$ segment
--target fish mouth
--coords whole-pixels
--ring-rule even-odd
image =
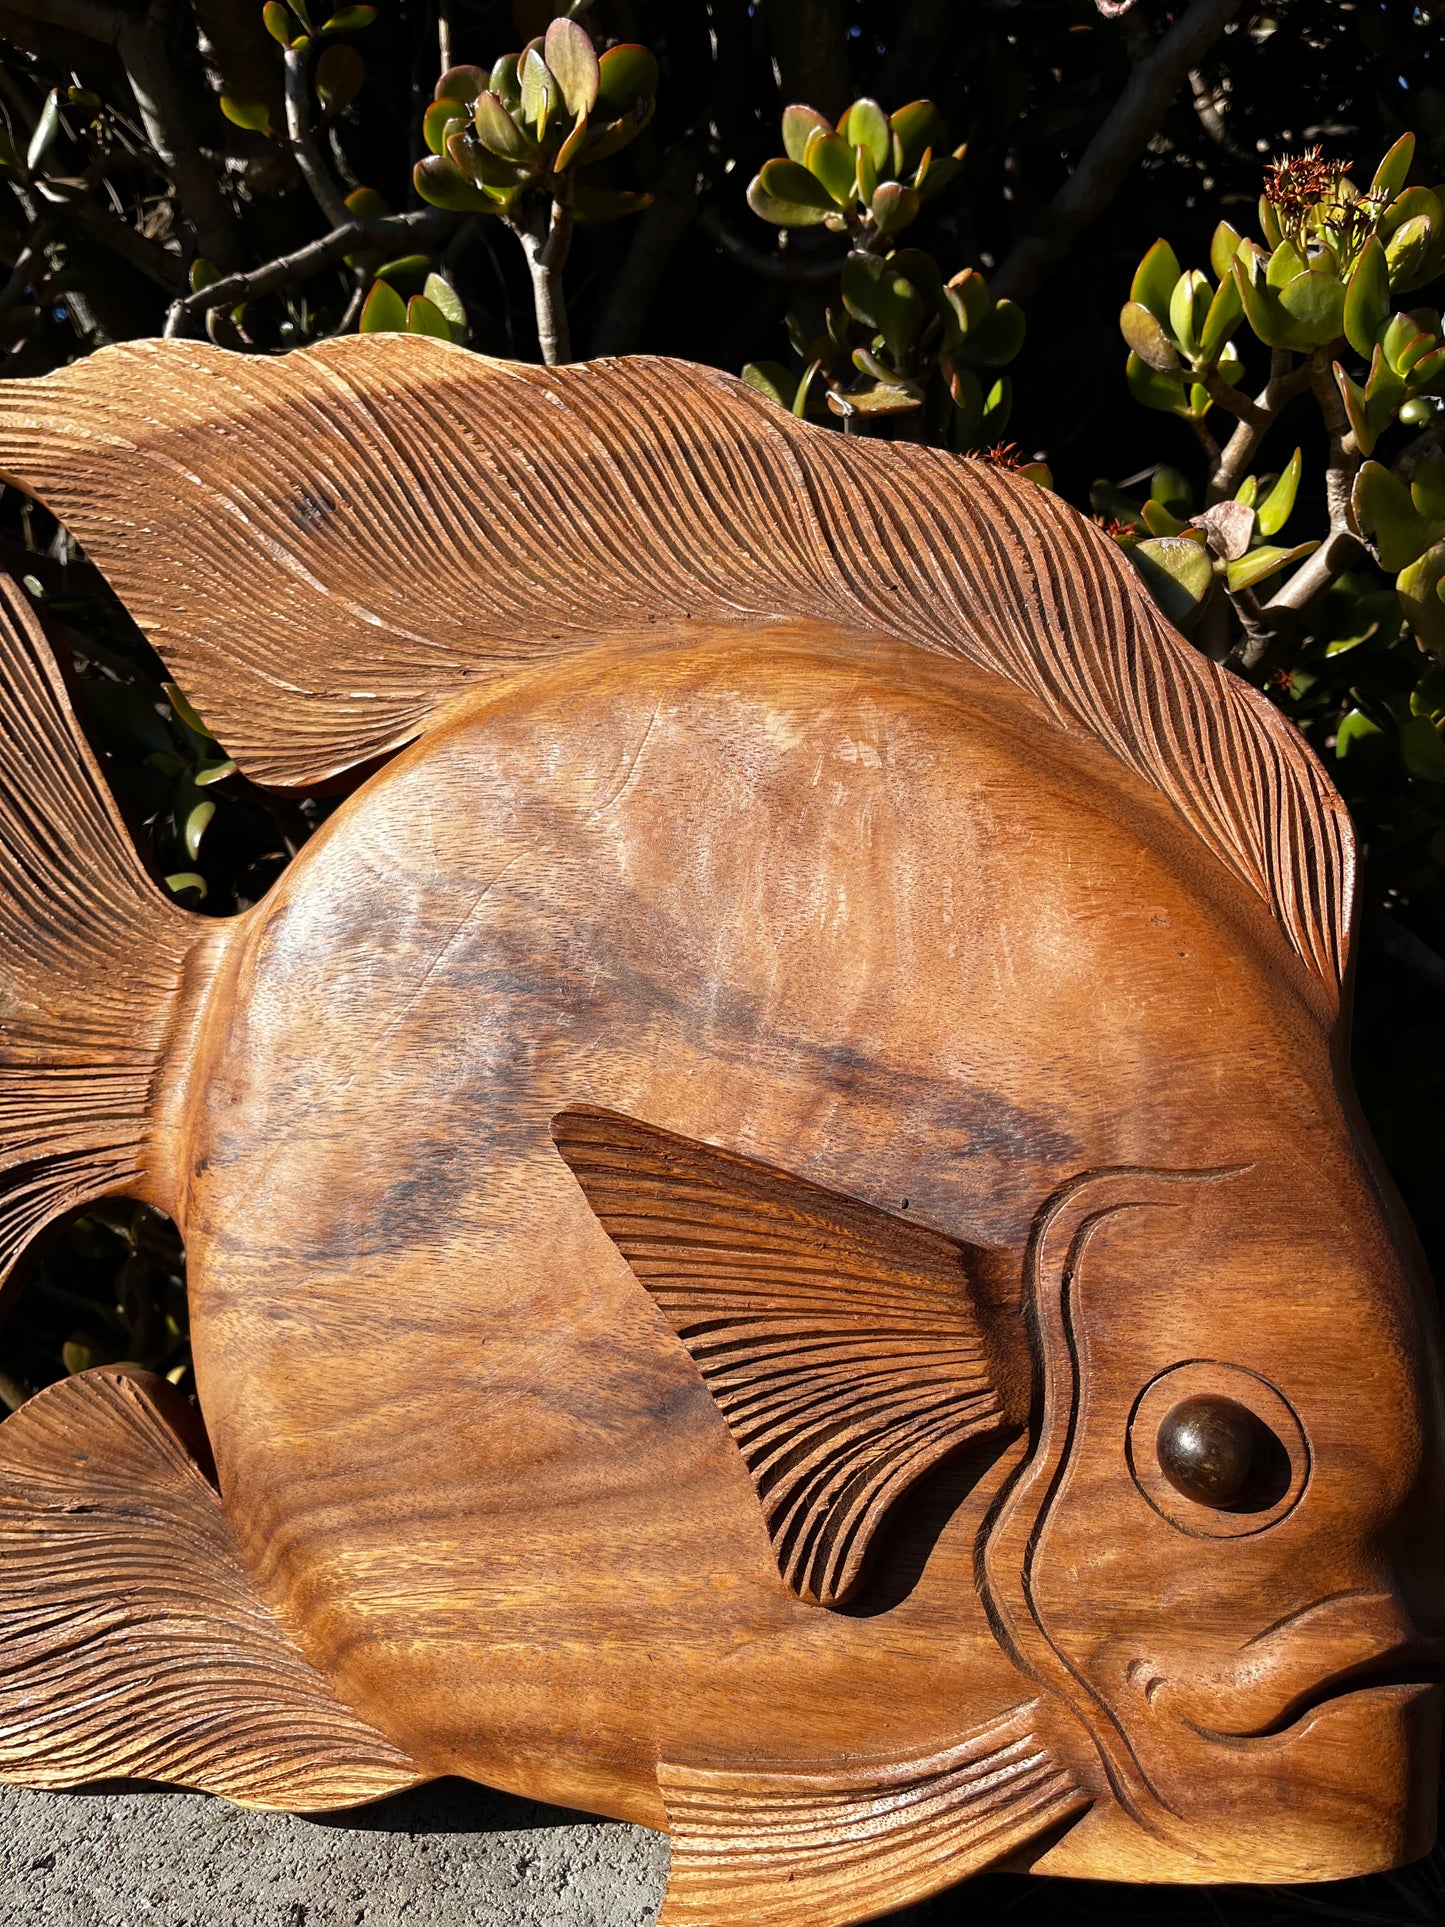
[[[1445,1636],[1423,1634],[1397,1596],[1366,1588],[1349,1588],[1286,1615],[1230,1653],[1192,1675],[1172,1675],[1146,1661],[1131,1670],[1153,1714],[1171,1718],[1202,1737],[1223,1741],[1264,1739],[1287,1733],[1329,1704],[1369,1692],[1433,1689],[1445,1680]]]
[[[1413,1689],[1424,1692],[1445,1683],[1445,1664],[1434,1645],[1415,1644],[1393,1647],[1369,1661],[1348,1665],[1317,1680],[1311,1687],[1299,1692],[1260,1724],[1228,1723],[1209,1725],[1186,1717],[1180,1722],[1203,1738],[1222,1741],[1264,1739],[1284,1735],[1327,1705],[1381,1689]]]

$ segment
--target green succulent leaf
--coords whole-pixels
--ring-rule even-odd
[[[359,52],[348,43],[338,42],[327,46],[322,52],[316,66],[314,84],[320,104],[328,115],[340,113],[355,100],[361,91],[365,78],[365,63]]]
[[[489,77],[486,71],[476,65],[462,64],[451,67],[443,73],[436,86],[435,93],[437,99],[455,99],[469,106],[490,86]]]
[[[834,202],[841,207],[846,207],[852,199],[856,183],[856,167],[854,151],[847,142],[833,132],[817,129],[807,143],[805,165],[826,190]]]
[[[377,280],[373,284],[361,312],[359,327],[361,333],[405,332],[407,325],[407,308],[401,296],[387,281]]]
[[[1325,345],[1337,339],[1343,331],[1344,287],[1333,274],[1323,270],[1308,270],[1288,281],[1278,292],[1279,307],[1287,318],[1287,345],[1300,349]]]
[[[1403,723],[1399,733],[1401,757],[1409,774],[1417,779],[1436,784],[1445,784],[1445,743],[1435,725],[1426,717],[1416,716]]]
[[[966,342],[967,358],[988,367],[1005,367],[1014,360],[1022,347],[1026,332],[1026,322],[1023,310],[1010,300],[1002,299],[995,303],[991,310],[971,332]]]
[[[1171,513],[1163,504],[1151,498],[1143,504],[1142,517],[1146,528],[1151,535],[1162,537],[1182,536],[1188,523]]]
[[[568,112],[574,119],[590,113],[597,103],[600,90],[600,64],[590,36],[577,21],[563,16],[553,20],[546,29],[543,53],[546,65],[555,77]]]
[[[915,178],[914,183],[922,202],[931,201],[953,181],[961,170],[962,160],[960,155],[933,155],[925,175]]]
[[[1187,478],[1179,469],[1167,464],[1160,464],[1153,472],[1150,482],[1150,499],[1160,504],[1179,517],[1187,518],[1193,512],[1193,493]]]
[[[1251,550],[1239,559],[1226,564],[1226,578],[1229,590],[1233,593],[1252,588],[1312,553],[1321,545],[1316,539],[1288,548],[1265,544]]]
[[[1258,507],[1257,524],[1260,533],[1267,538],[1276,535],[1288,520],[1294,508],[1302,467],[1302,451],[1297,447],[1290,462]]]
[[[1162,372],[1177,370],[1180,364],[1177,350],[1153,312],[1141,302],[1131,299],[1120,312],[1120,330],[1131,352],[1152,369]]]
[[[215,815],[216,805],[210,798],[203,798],[192,805],[185,813],[183,821],[183,841],[187,856],[195,861],[206,830]]]
[[[345,205],[352,216],[359,220],[369,220],[383,217],[388,212],[385,200],[375,189],[363,186],[352,190],[345,198]]]
[[[657,92],[659,75],[656,58],[647,47],[634,43],[623,43],[608,50],[599,59],[599,87],[594,121],[612,121],[633,114],[650,115]]]
[[[1445,522],[1445,454],[1437,450],[1426,455],[1416,464],[1410,483],[1410,495],[1415,508],[1427,520]]]
[[[1210,266],[1221,285],[1230,279],[1230,267],[1242,238],[1229,222],[1221,220],[1216,227],[1210,243]]]
[[[1376,234],[1368,237],[1357,259],[1347,284],[1343,321],[1346,338],[1357,353],[1368,359],[1389,316],[1389,270],[1384,248]]]
[[[1189,406],[1183,381],[1179,375],[1154,370],[1131,350],[1126,362],[1126,383],[1133,398],[1142,405],[1162,412],[1185,413]]]
[[[798,383],[783,365],[774,360],[746,364],[741,373],[741,380],[780,406],[791,410],[796,396]]]
[[[406,305],[405,330],[408,334],[429,336],[451,342],[452,332],[445,315],[424,295],[413,295]]]
[[[1169,313],[1170,332],[1186,354],[1193,356],[1199,352],[1203,326],[1211,304],[1212,294],[1207,278],[1197,270],[1182,273],[1171,294]]]
[[[599,225],[641,212],[653,204],[652,193],[603,188],[579,179],[573,190],[573,204],[576,220],[583,225]]]
[[[801,164],[785,158],[776,158],[766,162],[748,191],[749,206],[764,218],[784,226],[819,225],[827,213],[836,211],[837,204],[824,185]],[[753,196],[755,186],[759,191],[758,199]]]
[[[1420,644],[1439,662],[1445,663],[1445,541],[1437,541],[1423,554],[1401,571],[1397,578],[1396,588],[1401,610]]]
[[[889,124],[897,145],[893,158],[900,174],[915,167],[926,149],[932,149],[941,156],[947,144],[946,124],[938,107],[931,100],[916,100],[899,109],[889,117]]]
[[[393,258],[376,269],[375,278],[394,286],[400,284],[403,288],[409,283],[416,284],[422,282],[430,269],[430,256],[421,252]]]
[[[1237,285],[1232,276],[1226,272],[1212,298],[1199,330],[1199,353],[1206,364],[1215,362],[1243,318],[1243,306]]]
[[[892,132],[888,119],[880,105],[873,99],[865,97],[857,100],[847,109],[839,121],[838,132],[854,147],[862,146],[867,150],[875,168],[881,171],[890,165],[892,156]]]
[[[283,47],[290,47],[293,32],[293,20],[286,7],[277,0],[267,0],[262,10],[262,18],[266,32]]]
[[[898,233],[918,217],[919,203],[917,190],[896,182],[882,182],[871,195],[871,211],[875,225],[883,234]]]
[[[248,99],[223,92],[219,96],[219,106],[224,117],[234,125],[260,134],[270,134],[271,128],[269,109],[265,101]]]
[[[917,287],[888,263],[884,264],[873,291],[873,302],[877,328],[883,336],[889,353],[897,359],[907,354],[917,339],[931,312],[931,307]]]
[[[1135,273],[1130,290],[1130,301],[1144,307],[1162,328],[1168,323],[1169,303],[1181,272],[1177,258],[1168,242],[1160,238],[1147,252]]]
[[[1421,213],[1407,220],[1390,235],[1385,248],[1392,291],[1406,292],[1430,278],[1437,253],[1436,243],[1445,225],[1438,216]],[[1395,206],[1402,206],[1410,195],[1428,192],[1411,188]]]
[[[785,156],[803,166],[810,136],[816,133],[828,135],[835,132],[832,123],[814,109],[805,105],[797,104],[785,107],[782,117],[782,132]]]
[[[1353,505],[1358,527],[1372,539],[1381,565],[1388,573],[1397,573],[1422,556],[1432,541],[1432,529],[1416,508],[1408,488],[1386,468],[1371,460],[1361,466],[1353,488]]]
[[[510,161],[519,162],[534,158],[539,151],[534,140],[506,109],[499,96],[489,89],[476,96],[472,113],[472,122],[478,138],[493,154]]]
[[[488,194],[447,155],[435,155],[419,161],[414,168],[413,179],[419,197],[428,204],[454,213],[496,213],[500,204],[497,198]]]
[[[524,55],[519,68],[522,116],[525,124],[539,142],[544,137],[560,101],[560,90],[541,52],[535,47],[530,47]]]
[[[561,174],[576,163],[584,147],[589,129],[588,115],[584,111],[563,141],[552,162],[553,173]]]
[[[1184,537],[1147,538],[1127,548],[1125,552],[1143,578],[1151,593],[1168,619],[1177,624],[1187,621],[1196,611],[1209,591],[1213,578],[1213,566],[1204,545]]]
[[[945,291],[951,305],[956,311],[960,328],[965,336],[982,323],[992,309],[986,278],[975,269],[966,268],[949,280]]]
[[[520,58],[518,54],[509,54],[499,58],[494,64],[488,78],[487,87],[497,95],[509,112],[519,112],[521,100],[519,70]]]
[[[321,32],[358,32],[373,23],[377,16],[377,7],[362,4],[343,8],[324,21]]]
[[[429,272],[423,290],[424,298],[445,318],[453,341],[464,341],[468,331],[468,320],[465,306],[451,283],[441,273]]]
[[[467,124],[469,116],[466,104],[454,98],[443,98],[432,102],[424,112],[422,125],[423,139],[429,151],[436,156],[446,152],[446,137],[452,131]]]
[[[1376,197],[1388,203],[1394,200],[1403,190],[1413,161],[1416,143],[1414,133],[1406,132],[1392,145],[1376,169],[1369,192],[1372,198]]]
[[[1270,347],[1284,347],[1289,345],[1290,320],[1281,309],[1275,291],[1264,282],[1255,280],[1252,266],[1247,267],[1241,257],[1236,256],[1231,271],[1240,295],[1245,319],[1256,336]]]

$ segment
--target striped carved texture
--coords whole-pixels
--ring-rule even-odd
[[[1006,1425],[958,1246],[940,1235],[761,1165],[611,1113],[580,1108],[558,1114],[551,1133],[597,1217],[690,1353],[727,1423],[753,1480],[783,1577],[799,1597],[824,1606],[840,1604],[858,1589],[873,1540],[892,1505],[935,1463],[968,1440]]]
[[[327,1810],[370,1801],[426,1778],[414,1764],[337,1701],[257,1595],[238,1558],[217,1494],[177,1434],[189,1423],[186,1405],[164,1380],[101,1370],[72,1377],[36,1396],[0,1428],[0,1782],[59,1789],[113,1777],[161,1780],[226,1796],[241,1805],[290,1811]]]
[[[1114,545],[1053,495],[992,466],[901,443],[845,439],[802,423],[720,372],[648,357],[554,369],[495,362],[423,337],[339,338],[284,357],[243,357],[182,341],[118,344],[42,380],[0,384],[0,475],[46,500],[101,566],[231,753],[260,781],[304,784],[375,756],[417,734],[437,708],[469,686],[602,640],[646,641],[693,620],[758,622],[807,617],[967,659],[1036,697],[1060,727],[1090,736],[1169,799],[1219,861],[1267,901],[1300,955],[1333,987],[1343,971],[1352,881],[1352,840],[1344,807],[1301,740],[1271,704],[1185,644],[1165,622]]]
[[[1035,1732],[1036,1700],[933,1757],[835,1774],[755,1774],[660,1765],[659,1778],[673,1838],[671,1875],[658,1927],[837,1927],[905,1906],[982,1869],[1087,1806],[1090,1800]]]
[[[54,656],[18,584],[0,576],[0,1284],[30,1237],[56,1216],[98,1197],[129,1188],[140,1172],[151,1083],[189,942],[203,922],[178,908],[147,875],[73,712]]]

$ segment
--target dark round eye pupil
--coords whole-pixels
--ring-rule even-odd
[[[1171,1485],[1184,1496],[1215,1509],[1227,1509],[1248,1498],[1259,1477],[1270,1435],[1249,1408],[1224,1396],[1201,1395],[1186,1399],[1167,1412],[1159,1427],[1156,1448],[1160,1467]]]

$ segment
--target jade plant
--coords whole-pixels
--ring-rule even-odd
[[[1120,318],[1128,387],[1139,403],[1184,422],[1203,455],[1204,477],[1195,487],[1172,463],[1153,468],[1145,500],[1105,481],[1092,489],[1096,517],[1127,552],[1166,611],[1206,652],[1255,676],[1332,759],[1358,819],[1396,866],[1445,864],[1445,347],[1439,309],[1420,303],[1420,292],[1445,272],[1445,187],[1410,183],[1417,143],[1407,132],[1386,152],[1365,188],[1352,182],[1350,166],[1314,150],[1270,165],[1258,210],[1258,239],[1220,221],[1210,246],[1210,273],[1184,268],[1165,239],[1142,258]],[[1263,445],[1284,413],[1309,396],[1317,422],[1303,432],[1324,449],[1323,474],[1310,475],[1301,443],[1277,471],[1263,467]],[[1251,394],[1245,366],[1265,350],[1268,376]],[[1220,416],[1231,425],[1223,439],[1213,429]]]
[[[516,234],[525,252],[532,277],[539,341],[545,363],[570,360],[569,333],[561,279],[575,223],[607,222],[649,206],[650,195],[595,184],[581,175],[627,146],[653,117],[658,79],[657,63],[648,48],[635,44],[616,45],[599,56],[587,31],[577,20],[563,14],[516,53],[504,55],[487,71],[473,65],[454,66],[442,74],[422,126],[430,154],[415,165],[415,185],[423,200],[448,211],[496,216]]]
[[[748,204],[762,219],[787,230],[818,226],[849,239],[849,251],[840,264],[840,302],[827,309],[824,329],[812,334],[794,314],[788,317],[790,339],[802,368],[797,375],[775,361],[748,364],[743,377],[800,416],[826,409],[851,432],[872,428],[965,451],[996,444],[1006,425],[1013,400],[1007,367],[1023,345],[1024,315],[1012,302],[992,299],[984,275],[969,267],[947,279],[928,251],[897,243],[928,202],[956,180],[967,148],[950,149],[944,119],[934,102],[920,99],[889,114],[872,98],[853,101],[835,126],[811,106],[791,105],[782,116],[784,155],[768,160],[748,187]]]

